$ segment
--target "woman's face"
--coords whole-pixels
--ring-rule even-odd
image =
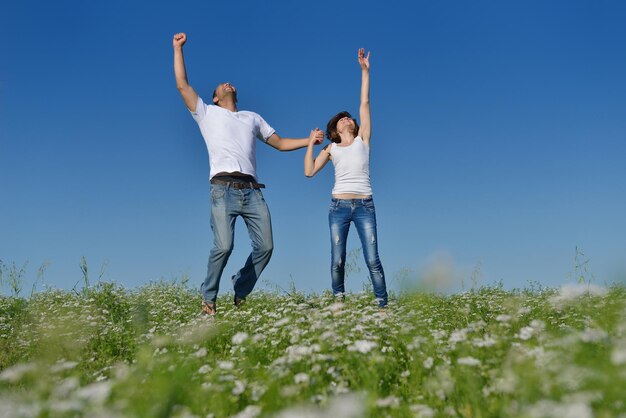
[[[347,116],[342,117],[337,123],[337,129],[336,127],[337,132],[342,132],[346,129],[348,129],[350,133],[354,130],[355,125],[353,119]]]

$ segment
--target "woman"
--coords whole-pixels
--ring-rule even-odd
[[[304,172],[307,177],[312,177],[318,172],[332,159],[335,170],[335,183],[332,193],[332,199],[329,211],[329,220],[332,251],[331,270],[333,294],[343,300],[345,296],[344,278],[345,274],[346,242],[351,221],[355,224],[362,246],[363,252],[379,307],[386,308],[388,300],[383,268],[379,259],[377,244],[377,232],[375,210],[370,182],[369,169],[370,139],[371,133],[369,91],[369,51],[366,57],[362,48],[358,52],[358,59],[362,72],[360,107],[360,117],[361,125],[347,112],[343,111],[331,118],[327,125],[326,134],[331,143],[322,149],[317,157],[313,159],[313,147],[323,141],[311,134],[304,162]]]

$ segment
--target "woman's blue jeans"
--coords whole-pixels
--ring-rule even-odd
[[[233,250],[235,222],[237,217],[241,216],[245,221],[252,244],[252,251],[243,267],[232,278],[235,295],[239,298],[245,298],[253,289],[261,273],[268,263],[271,257],[273,249],[273,241],[270,212],[260,189],[235,189],[227,184],[211,184],[211,226],[214,237],[214,246],[210,253],[206,278],[201,287],[203,300],[209,302],[216,302],[220,280],[227,261]]]
[[[329,220],[331,240],[331,267],[332,287],[334,295],[339,296],[345,293],[344,279],[345,275],[346,247],[347,238],[351,221],[355,224],[361,243],[366,264],[368,268],[374,292],[380,307],[386,307],[388,299],[383,268],[378,255],[377,238],[377,227],[375,209],[372,197],[364,199],[332,199],[329,211]]]

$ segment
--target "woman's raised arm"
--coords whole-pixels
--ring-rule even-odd
[[[371,136],[371,120],[369,95],[370,87],[370,79],[369,75],[370,65],[369,61],[370,53],[369,51],[365,57],[365,52],[363,48],[360,48],[358,52],[358,59],[362,72],[361,92],[360,99],[360,124],[359,135],[368,146]]]

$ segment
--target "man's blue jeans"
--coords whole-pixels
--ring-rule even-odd
[[[214,246],[210,253],[206,278],[201,287],[203,300],[215,303],[217,296],[221,276],[233,248],[235,222],[238,215],[243,218],[247,227],[249,235],[252,241],[252,251],[243,268],[238,271],[232,279],[236,297],[245,298],[253,289],[261,273],[268,263],[271,257],[273,249],[273,242],[270,213],[260,189],[234,189],[228,184],[211,184],[211,226],[214,237]]]
[[[344,279],[345,273],[346,244],[351,221],[355,224],[362,246],[363,252],[375,295],[380,307],[386,307],[388,298],[383,268],[378,255],[377,238],[377,229],[375,209],[372,198],[362,199],[333,199],[329,209],[329,220],[331,240],[331,272],[333,293],[337,296],[345,293]]]

